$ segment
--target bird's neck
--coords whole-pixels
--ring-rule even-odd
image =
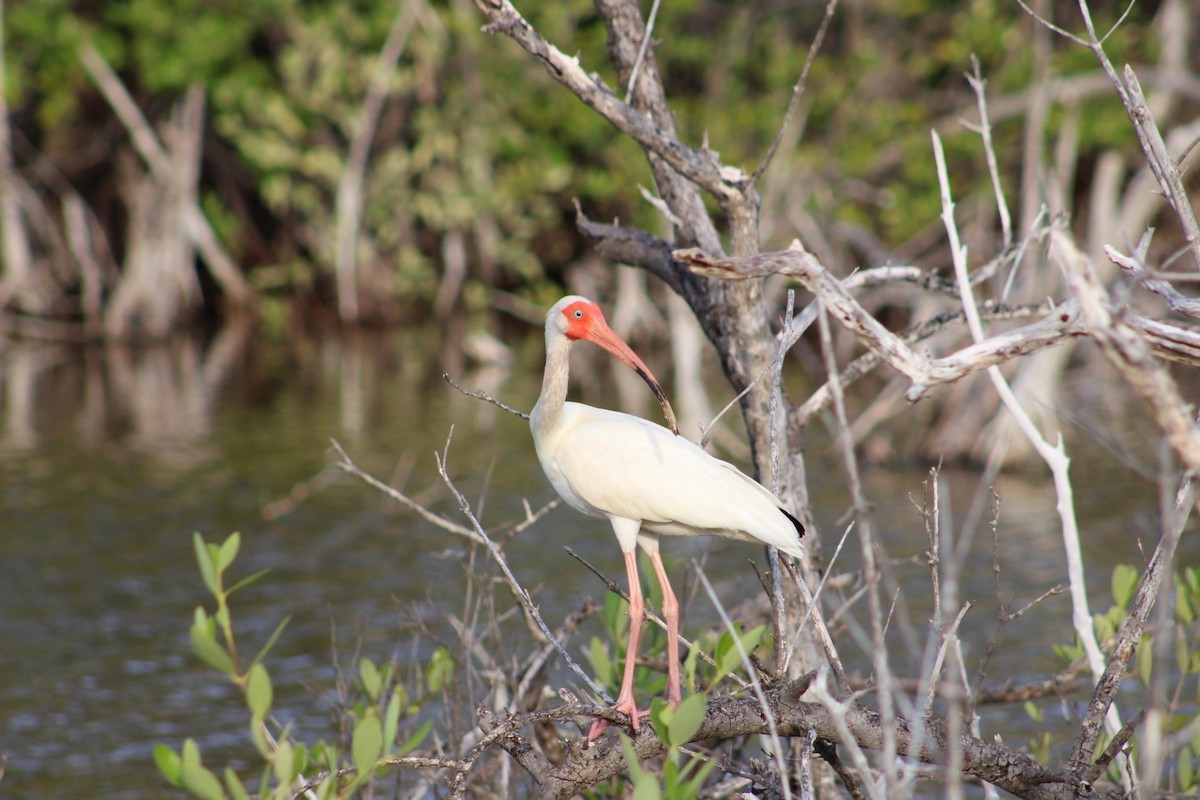
[[[530,415],[530,422],[535,434],[553,429],[561,417],[567,395],[569,378],[569,360],[570,342],[564,337],[547,337],[546,348],[546,360],[541,393]]]

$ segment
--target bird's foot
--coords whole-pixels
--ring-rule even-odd
[[[632,730],[637,731],[640,719],[648,715],[649,710],[638,710],[632,696],[625,699],[621,699],[612,707],[614,711],[627,715],[630,719]],[[612,724],[608,719],[598,718],[593,721],[587,736],[587,741],[592,742],[599,738]]]

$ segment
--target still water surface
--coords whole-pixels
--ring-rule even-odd
[[[402,638],[396,619],[417,609],[435,625],[443,610],[461,606],[464,545],[413,516],[398,514],[376,492],[331,470],[330,438],[339,440],[362,467],[445,513],[453,514],[432,455],[443,450],[453,425],[449,464],[458,485],[473,501],[485,496],[484,525],[520,517],[525,499],[535,508],[551,499],[522,420],[449,389],[438,376],[447,368],[469,388],[483,388],[521,410],[531,407],[539,388],[541,336],[517,344],[512,369],[463,363],[456,349],[428,330],[263,345],[247,331],[231,329],[204,343],[188,340],[150,349],[74,348],[21,343],[0,350],[0,748],[7,757],[0,798],[152,798],[168,792],[149,759],[153,744],[196,737],[218,765],[247,752],[246,717],[232,689],[191,655],[187,632],[194,606],[208,603],[193,562],[192,532],[216,541],[236,530],[244,535],[237,575],[268,567],[272,572],[234,602],[235,625],[246,641],[261,642],[286,615],[293,619],[270,660],[282,717],[295,720],[310,739],[330,736],[324,693],[332,684],[330,625],[348,642],[360,636],[371,654],[385,659]],[[508,547],[510,563],[527,584],[542,586],[539,603],[552,623],[603,589],[559,549],[565,543],[614,575],[621,571],[615,542],[602,524],[559,509]],[[1007,475],[997,484],[1004,503],[999,551],[1005,600],[1017,608],[1064,579],[1053,492],[1045,478]],[[1076,470],[1109,470],[1111,478],[1089,479],[1079,498],[1096,601],[1107,607],[1106,577],[1115,562],[1142,563],[1134,538],[1153,540],[1155,493],[1097,457]],[[1005,678],[1039,677],[1057,667],[1048,644],[1070,639],[1065,598],[1053,598],[1013,626],[989,673]],[[868,478],[878,526],[893,558],[912,559],[925,550],[923,526],[912,510],[925,470],[871,471]],[[709,544],[667,543],[681,572],[689,558],[708,552],[707,569],[733,603],[756,587],[744,565],[758,550],[721,542]],[[967,621],[968,648],[978,655],[994,628],[991,540],[985,534],[976,545],[966,592],[980,611]],[[828,449],[809,453],[814,496],[830,552],[845,501]],[[926,611],[927,580],[920,566],[897,566],[915,620]],[[946,472],[949,500],[960,513],[978,488],[974,474]],[[712,617],[702,601],[688,616],[695,626]],[[1184,564],[1197,562],[1193,536],[1180,555]],[[854,568],[858,544],[850,541],[843,569]],[[636,412],[654,414],[650,397]]]

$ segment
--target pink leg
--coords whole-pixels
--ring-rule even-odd
[[[633,695],[633,684],[638,648],[644,616],[645,603],[639,580],[635,549],[624,553],[629,587],[630,603],[629,607],[630,625],[622,683],[614,710],[630,716],[633,730],[637,730],[640,718],[649,712],[638,710]],[[595,741],[611,724],[603,719],[595,719],[588,734],[588,741]]]
[[[681,701],[681,686],[679,660],[679,608],[677,599],[671,587],[659,551],[655,550],[648,552],[663,594],[663,615],[667,625],[668,703],[673,708],[678,708]]]

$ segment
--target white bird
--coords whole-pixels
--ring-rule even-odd
[[[795,557],[801,557],[803,527],[767,488],[678,434],[672,412],[660,384],[633,350],[608,326],[598,305],[580,296],[565,296],[548,311],[545,324],[546,362],[541,394],[529,418],[537,454],[548,479],[567,504],[580,512],[609,520],[623,552],[629,584],[630,630],[621,689],[613,709],[629,716],[633,729],[647,712],[638,710],[633,694],[634,669],[645,608],[634,549],[639,544],[649,557],[663,592],[663,615],[667,625],[668,701],[675,708],[680,702],[678,606],[659,553],[659,536],[709,534],[771,545]],[[566,401],[569,378],[569,349],[578,339],[594,342],[637,371],[648,383],[665,410],[671,429],[631,415]],[[608,721],[597,719],[588,734],[589,741],[596,738],[608,727]]]

